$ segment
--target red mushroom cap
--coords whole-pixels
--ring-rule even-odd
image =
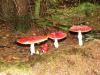
[[[92,30],[92,28],[88,26],[83,25],[81,26],[72,26],[70,29],[70,31],[75,32],[81,31],[82,32],[87,32]]]
[[[47,43],[46,43],[42,45],[41,44],[40,50],[45,53],[48,51],[48,47],[49,48]]]
[[[52,39],[62,39],[66,37],[66,33],[60,32],[54,32],[48,35],[48,37]]]
[[[46,36],[32,36],[30,37],[25,37],[17,40],[17,42],[21,43],[22,44],[28,44],[37,43],[47,40],[49,38]]]

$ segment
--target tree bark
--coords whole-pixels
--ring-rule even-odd
[[[41,7],[40,10],[40,16],[42,17],[46,16],[47,6],[47,4],[46,0],[42,0],[40,6]]]
[[[19,16],[26,15],[28,12],[28,0],[13,0],[16,6],[17,12],[17,13]]]
[[[0,10],[1,8],[0,15],[0,19],[1,17],[6,20],[10,20],[13,19],[14,15],[16,14],[16,10],[14,4],[15,3],[11,0],[1,0],[0,5],[1,3],[0,7],[1,5]]]

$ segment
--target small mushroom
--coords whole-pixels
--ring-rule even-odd
[[[32,36],[30,37],[26,37],[18,39],[17,42],[23,44],[30,44],[31,45],[30,48],[31,55],[35,54],[35,49],[34,45],[35,43],[39,43],[44,41],[48,39],[48,36]]]
[[[40,50],[44,53],[47,53],[48,49],[49,48],[47,43],[44,44],[40,46]]]
[[[69,30],[72,32],[78,32],[78,36],[76,37],[78,37],[79,45],[82,46],[83,45],[82,36],[83,31],[84,32],[88,32],[92,30],[92,28],[88,26],[83,25],[81,26],[72,26]]]
[[[60,32],[61,31],[58,32],[54,32],[48,35],[49,38],[54,40],[54,44],[55,48],[58,48],[59,47],[58,40],[62,39],[66,37],[66,33]]]

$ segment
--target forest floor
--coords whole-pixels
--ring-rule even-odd
[[[46,54],[38,55],[38,54],[31,56],[30,53],[29,49],[29,45],[21,45],[16,42],[16,41],[19,37],[30,36],[34,34],[43,35],[44,35],[45,30],[39,29],[36,27],[31,28],[27,33],[21,33],[13,32],[12,25],[8,23],[0,23],[0,75],[100,75],[100,22],[100,15],[92,18],[89,23],[97,32],[97,33],[92,35],[97,36],[99,37],[99,38],[97,38],[91,37],[87,42],[85,38],[84,41],[84,46],[80,47],[81,46],[78,46],[77,36],[76,38],[75,34],[67,33],[66,31],[67,36],[65,39],[60,41],[59,44],[60,45],[58,49],[55,49],[53,45],[53,41],[49,39],[48,42],[49,46],[49,50]],[[22,67],[22,69],[23,69],[23,65],[25,66],[27,65],[26,69],[20,71],[19,70],[20,68],[15,69],[14,67],[17,63],[17,67]],[[49,33],[54,31],[58,31],[55,28],[51,27],[49,28],[50,30],[46,32]],[[36,49],[39,50],[40,45],[36,45]]]

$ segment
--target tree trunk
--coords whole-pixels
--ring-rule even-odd
[[[0,14],[0,18],[7,21],[8,20],[12,20],[16,13],[16,8],[15,10],[14,2],[11,0],[1,0],[0,5],[1,3],[0,7],[1,6],[0,10],[1,8]]]
[[[41,3],[40,8],[41,6],[40,11],[40,16],[42,17],[46,16],[47,7],[47,3],[46,0],[42,0]]]
[[[18,16],[19,15],[20,16],[27,15],[28,11],[28,0],[13,0],[16,6]]]

